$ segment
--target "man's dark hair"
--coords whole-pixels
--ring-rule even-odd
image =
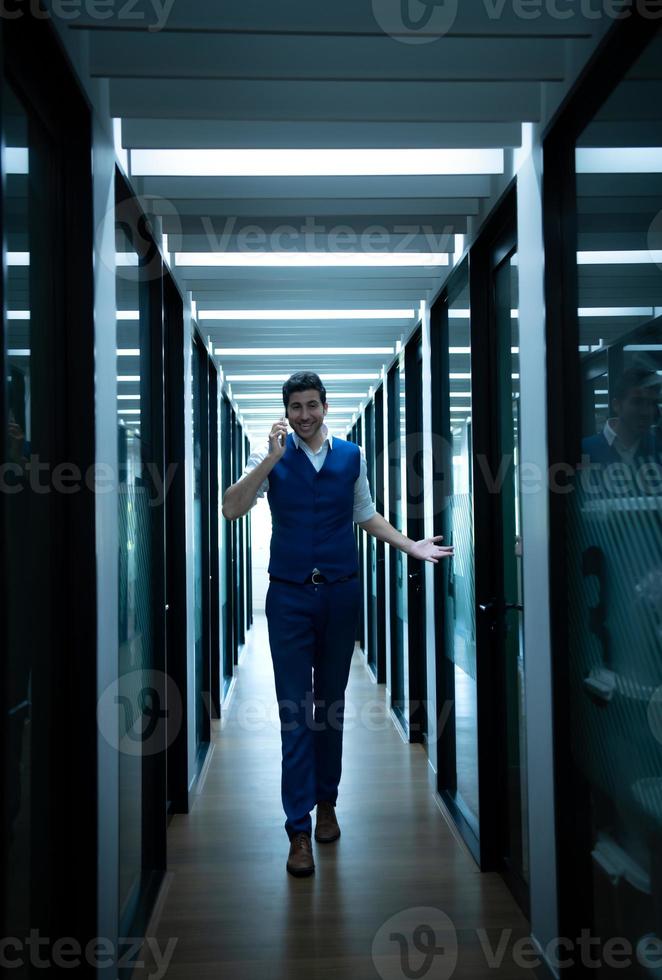
[[[282,391],[284,404],[286,409],[288,408],[290,396],[294,393],[311,389],[316,389],[319,393],[322,404],[326,403],[326,390],[318,375],[312,372],[297,372],[288,379],[283,386]]]
[[[643,367],[634,367],[626,370],[618,377],[614,385],[612,393],[612,400],[622,400],[628,397],[629,393],[632,389],[646,387],[654,387],[660,385],[660,379],[655,372]]]

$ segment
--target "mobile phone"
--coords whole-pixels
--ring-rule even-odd
[[[282,434],[279,438],[280,445],[284,447],[285,443],[286,437]],[[286,424],[286,418],[287,417],[283,416],[281,418],[281,422]]]

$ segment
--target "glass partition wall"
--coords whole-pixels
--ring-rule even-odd
[[[407,671],[407,556],[399,549],[389,547],[390,597],[390,706],[404,733],[408,734],[406,695],[408,682]],[[406,497],[405,481],[406,463],[406,434],[404,350],[387,374],[388,439],[389,523],[406,536],[406,508],[402,505]]]
[[[443,698],[441,703],[453,706],[451,721],[444,747],[443,787],[450,796],[458,813],[478,839],[478,749],[474,508],[471,324],[468,265],[467,260],[455,274],[445,297],[444,325],[438,324],[434,329],[444,331],[446,343],[437,335],[433,343],[447,345],[446,377],[440,384],[440,391],[447,394],[446,406],[439,404],[435,428],[442,438],[438,455],[443,451],[444,409],[450,422],[449,444],[443,458],[438,460],[443,473],[450,452],[450,471],[444,475],[447,498],[437,497],[436,508],[444,520],[444,540],[456,550],[449,566],[444,590],[447,595],[444,636],[444,659],[441,666]]]
[[[153,723],[166,704],[165,673],[165,502],[158,488],[163,486],[165,441],[163,385],[161,262],[153,242],[142,234],[144,217],[119,172],[116,176],[117,214],[116,225],[117,367],[118,509],[118,642],[119,880],[119,919],[122,935],[141,934],[165,866],[166,728]]]
[[[547,140],[545,170],[556,166],[564,179],[546,185],[550,375],[550,461],[565,468],[562,489],[552,480],[550,498],[554,547],[552,577],[554,624],[560,912],[562,930],[589,929],[594,936],[623,938],[633,952],[629,977],[653,977],[650,945],[662,942],[662,440],[660,410],[662,375],[662,194],[660,151],[662,136],[662,39],[650,23],[634,18],[615,29],[573,105]]]

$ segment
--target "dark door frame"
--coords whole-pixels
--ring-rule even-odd
[[[236,661],[235,652],[235,644],[234,617],[235,601],[233,581],[233,567],[234,533],[233,523],[223,518],[221,545],[221,557],[225,596],[225,608],[221,603],[222,659],[222,701],[226,698],[230,690]],[[233,482],[232,449],[232,405],[224,391],[221,400],[221,452],[222,496]]]
[[[425,493],[423,468],[422,357],[422,327],[419,326],[405,345],[405,392],[406,460],[406,499],[403,503],[407,510],[407,536],[415,540],[423,539],[425,522],[423,510]],[[426,615],[425,562],[406,556],[407,571],[408,688],[405,694],[409,701],[409,739],[413,742],[426,742],[428,733],[427,716],[427,675],[425,627]],[[420,485],[418,499],[414,498],[413,483],[416,479]]]
[[[32,551],[42,559],[28,590],[40,609],[30,622],[34,666],[31,710],[45,727],[32,732],[31,783],[31,813],[40,816],[32,823],[30,896],[32,925],[45,936],[69,936],[84,944],[98,934],[98,829],[97,620],[97,575],[95,494],[84,481],[77,494],[45,494],[35,506]],[[31,363],[32,380],[42,394],[43,413],[34,402],[33,430],[43,434],[43,446],[52,462],[65,461],[85,474],[96,461],[94,369],[94,233],[91,161],[92,127],[90,108],[71,71],[51,23],[24,10],[18,17],[3,18],[0,27],[3,91],[8,81],[49,140],[44,155],[49,167],[38,174],[35,186],[48,188],[31,230],[33,250],[40,250],[52,275],[48,282],[39,282],[31,296],[38,318],[40,334]],[[2,603],[7,594],[6,581],[0,582],[0,656],[5,657],[8,612]],[[3,379],[7,377],[6,285],[2,276],[3,310],[0,343]],[[7,433],[8,410],[6,385],[3,381],[0,402],[0,431]],[[5,551],[6,496],[0,493],[0,547]],[[2,752],[6,760],[5,717],[11,707],[3,698]],[[6,882],[5,848],[0,846],[1,873]],[[5,920],[4,886],[0,898],[0,922]],[[2,202],[3,240],[6,232],[6,216]],[[66,720],[75,719],[76,739]],[[7,448],[3,437],[2,459]]]
[[[377,591],[377,640],[376,663],[376,679],[378,683],[386,683],[386,593],[385,572],[386,564],[384,541],[376,541]],[[374,500],[377,512],[384,516],[385,484],[384,428],[384,410],[383,406],[384,386],[382,382],[374,393],[375,419],[375,467]]]
[[[166,643],[167,673],[174,687],[180,692],[182,713],[168,737],[168,814],[185,813],[189,810],[188,787],[190,782],[188,761],[187,706],[184,694],[187,689],[187,641],[186,538],[186,483],[185,366],[183,300],[176,284],[166,270],[163,281],[164,323],[164,363],[166,430],[166,465],[174,468],[166,502]],[[168,724],[172,720],[168,712]]]
[[[201,686],[203,719],[202,728],[202,736],[197,746],[195,781],[199,780],[210,750],[211,738],[211,591],[210,582],[211,552],[210,521],[212,505],[210,494],[210,430],[209,387],[209,366],[211,360],[204,341],[196,326],[193,331],[191,339],[193,357],[199,357],[200,402],[201,488],[201,538],[202,640],[203,644],[202,655],[203,668]]]
[[[405,708],[408,693],[404,689],[404,630],[407,624],[403,624],[403,641],[400,661],[396,652],[398,644],[399,627],[397,614],[398,576],[399,569],[406,575],[406,556],[399,549],[389,547],[389,609],[391,685],[390,692],[390,711],[407,739],[409,739],[408,723]],[[389,503],[388,523],[397,528],[397,513],[394,507],[395,496],[394,491],[395,487],[401,488],[402,471],[402,438],[400,428],[400,385],[401,355],[398,355],[387,373],[388,454],[387,465],[388,469]],[[401,498],[401,523],[405,527],[406,499]],[[400,699],[394,695],[396,686],[402,686],[402,704],[398,703]],[[401,587],[406,599],[407,593],[406,581]]]

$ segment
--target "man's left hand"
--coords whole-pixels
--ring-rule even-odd
[[[440,546],[434,542],[443,540],[443,535],[438,535],[433,537],[419,540],[414,543],[408,553],[412,557],[437,563],[440,559],[452,557],[454,553],[454,547]]]

